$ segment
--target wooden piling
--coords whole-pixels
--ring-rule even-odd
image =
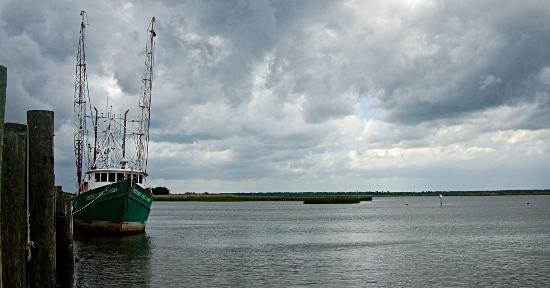
[[[54,184],[54,164],[53,149],[54,115],[52,111],[31,110],[27,112],[28,140],[28,181],[30,224],[30,239],[34,242],[34,246],[31,250],[31,260],[27,271],[28,277],[28,287],[55,287],[56,248],[55,235],[55,206],[56,188]]]
[[[66,250],[67,252],[67,256],[65,259],[66,266],[65,266],[67,285],[61,287],[74,287],[74,273],[75,259],[74,255],[73,234],[73,230],[72,207],[72,202],[74,195],[69,193],[64,193],[65,197],[64,208],[67,224],[68,222],[68,242],[69,244]]]
[[[66,217],[65,204],[65,196],[61,186],[55,186],[56,190],[56,206],[55,204],[56,212],[56,239],[69,239],[69,231],[68,218]]]
[[[2,283],[3,287],[26,287],[26,259],[25,254],[27,225],[26,214],[26,125],[11,123],[4,124],[3,154],[1,192],[1,217],[2,221],[1,228],[1,233],[2,237],[1,242],[2,264]]]
[[[0,155],[2,154],[3,138],[4,120],[5,102],[6,98],[7,76],[7,67],[0,65]],[[2,275],[2,254],[0,248],[0,275]],[[2,169],[2,157],[0,157],[0,169]],[[4,287],[1,280],[0,282],[0,288]],[[0,243],[3,237],[0,233]],[[1,182],[1,176],[2,174],[0,170],[0,184]],[[0,204],[1,202],[1,195],[0,197]],[[1,193],[1,186],[0,191]]]
[[[4,120],[5,104],[6,99],[7,77],[7,68],[4,66],[0,65],[0,140],[3,139],[4,124]],[[3,141],[0,141],[0,152],[2,151]],[[0,157],[0,167],[2,167],[2,157]],[[0,176],[1,178],[1,174],[0,172]],[[1,269],[1,264],[0,267]],[[1,288],[1,283],[0,286]]]
[[[69,224],[68,229],[68,236],[71,241],[73,240],[73,227],[72,208],[72,202],[75,196],[75,194],[69,193],[65,193],[64,191],[65,195],[65,203],[64,201],[65,208],[64,208],[68,219],[67,219]]]
[[[71,211],[67,209],[66,201],[71,199],[63,192],[61,186],[56,186],[56,255],[56,287],[73,287],[74,257],[72,250],[72,241],[70,225],[71,217]]]

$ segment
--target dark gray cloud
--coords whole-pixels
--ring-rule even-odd
[[[542,69],[550,64],[550,55],[546,47],[550,47],[550,32],[545,20],[550,11],[547,4],[518,6],[511,2],[499,3],[499,9],[484,10],[487,6],[487,2],[474,2],[467,5],[448,2],[437,5],[436,17],[410,22],[412,29],[423,28],[423,36],[427,42],[436,47],[434,53],[435,57],[413,59],[414,73],[408,73],[394,80],[400,83],[395,89],[387,90],[381,99],[381,106],[388,111],[388,119],[401,122],[429,121],[434,119],[465,116],[464,114],[502,105],[516,105],[523,102],[532,102],[537,93],[542,87],[534,81]]]
[[[56,111],[56,173],[59,184],[72,187],[72,103],[75,60],[81,9],[88,12],[87,54],[90,90],[93,105],[103,109],[109,103],[117,114],[137,106],[144,56],[146,29],[150,17],[157,16],[157,36],[155,76],[153,87],[150,173],[153,185],[171,185],[179,191],[308,190],[474,189],[547,187],[550,182],[537,171],[548,170],[550,131],[550,29],[548,24],[550,5],[543,1],[295,1],[97,1],[92,3],[67,1],[5,1],[0,4],[0,63],[9,67],[6,121],[24,122],[26,109],[50,109]]]

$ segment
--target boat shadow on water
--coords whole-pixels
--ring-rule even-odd
[[[117,237],[107,236],[96,237],[79,235],[75,237],[74,242],[75,260],[75,287],[130,286],[142,286],[146,287],[150,286],[151,280],[151,257],[150,238],[145,234],[138,235],[118,236]]]

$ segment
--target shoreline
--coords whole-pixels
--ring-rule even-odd
[[[252,195],[220,194],[173,194],[169,195],[154,195],[154,201],[188,201],[211,202],[239,202],[262,201],[298,201],[302,202],[305,201],[318,200],[338,202],[349,200],[352,200],[357,202],[366,201],[372,201],[372,196],[368,195],[356,195],[352,196],[346,195],[337,195],[315,196],[293,195],[262,195],[264,196]]]
[[[337,199],[357,199],[360,201],[372,201],[373,198],[380,197],[424,197],[428,196],[435,197],[441,195],[445,197],[452,196],[506,196],[529,195],[550,195],[550,190],[546,189],[544,190],[509,190],[487,191],[439,191],[417,192],[262,192],[240,193],[205,193],[199,194],[195,193],[160,195],[154,195],[154,201],[188,201],[211,202],[234,202],[257,201],[303,201],[313,199]]]

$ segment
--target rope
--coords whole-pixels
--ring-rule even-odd
[[[31,213],[27,212],[27,241],[26,245],[27,255],[27,260],[29,263],[32,259],[31,249],[34,248],[34,243],[30,238],[30,214]]]
[[[28,132],[29,130],[27,126],[26,149],[26,207],[27,234],[26,248],[27,254],[27,261],[30,262],[32,258],[32,248],[34,247],[34,243],[35,242],[31,241],[30,234],[31,233],[30,228],[30,219],[29,196],[29,134]]]

